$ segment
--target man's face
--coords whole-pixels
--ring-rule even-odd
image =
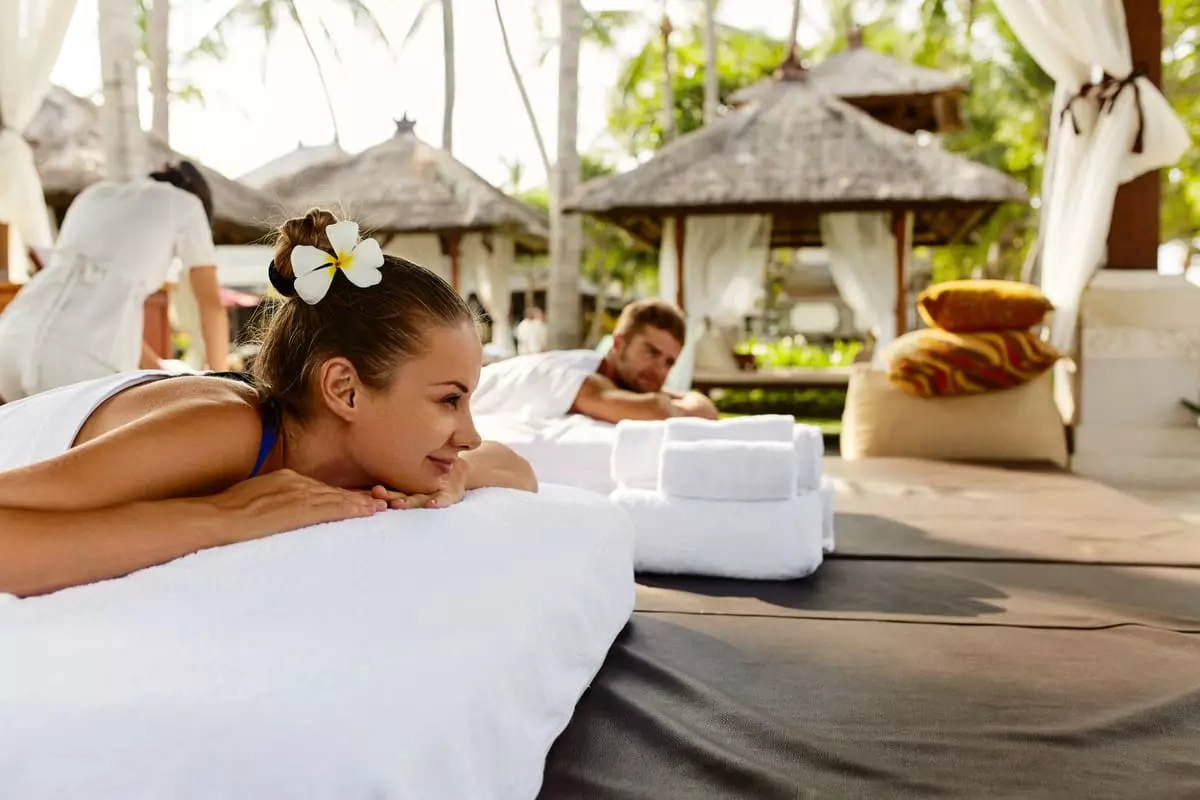
[[[627,338],[620,335],[614,337],[612,351],[612,364],[618,384],[629,390],[648,393],[661,391],[670,370],[678,359],[682,346],[668,331],[652,326],[644,326]]]

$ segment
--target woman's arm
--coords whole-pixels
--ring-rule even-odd
[[[198,266],[189,270],[189,279],[199,312],[208,368],[214,371],[223,371],[227,369],[230,338],[228,316],[220,297],[220,290],[216,266]]]
[[[252,467],[260,430],[255,409],[209,400],[175,404],[101,436],[48,461],[0,474],[0,593],[31,595],[121,575],[205,548],[260,537],[321,522],[366,515],[385,506],[381,501],[284,471],[242,482]]]

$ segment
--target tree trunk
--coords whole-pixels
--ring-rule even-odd
[[[333,130],[333,143],[340,149],[340,132],[330,90],[319,58],[306,26],[302,21],[296,8],[296,0],[289,0],[293,10],[293,17],[300,32],[316,68]]]
[[[452,152],[452,134],[455,99],[455,57],[453,11],[453,0],[441,0],[443,15],[443,49],[444,71],[444,98],[442,148],[448,152]]]
[[[151,73],[151,88],[153,103],[151,132],[164,143],[169,143],[169,58],[170,0],[155,0],[148,14],[147,28]]]
[[[579,76],[579,60],[584,14],[580,0],[560,0],[560,43],[558,89],[558,158],[550,182],[551,250],[547,299],[548,333],[551,348],[568,349],[578,346],[580,339],[581,305],[579,287],[582,241],[582,221],[578,215],[564,215],[562,209],[564,201],[573,195],[580,181],[581,167],[577,147]]]
[[[672,29],[670,21],[667,15],[666,0],[663,0],[663,10],[660,29],[663,47],[663,57],[662,122],[664,144],[673,141],[676,132],[675,121],[675,108],[671,56],[670,36]]]
[[[705,82],[704,105],[704,121],[706,125],[710,123],[716,118],[719,102],[717,66],[716,62],[717,48],[717,38],[715,17],[716,7],[716,0],[705,0]]]
[[[106,177],[115,180],[127,180],[146,172],[143,134],[138,115],[136,56],[137,48],[137,29],[134,5],[130,0],[99,0],[98,12],[100,52],[104,102],[101,111]]]
[[[612,270],[606,266],[601,269],[597,278],[595,302],[595,307],[591,319],[589,329],[584,341],[586,347],[593,348],[598,344],[603,334],[603,324],[607,308],[608,288],[612,281]]]
[[[499,0],[494,0],[494,7],[507,60],[512,74],[522,100],[525,111],[533,132],[543,166],[547,174],[547,179],[551,186],[551,195],[553,191],[553,168],[529,96],[512,51]]]
[[[801,0],[793,0],[792,15],[788,41],[787,58],[790,60],[796,60],[796,56],[798,32],[801,14]]]

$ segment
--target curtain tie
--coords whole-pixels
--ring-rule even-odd
[[[1137,131],[1131,151],[1136,154],[1141,154],[1144,149],[1144,114],[1141,103],[1140,88],[1137,83],[1138,78],[1147,77],[1147,70],[1143,67],[1137,67],[1124,78],[1119,79],[1106,75],[1101,87],[1100,97],[1101,103],[1101,111],[1113,112],[1117,98],[1127,88],[1131,88],[1134,94],[1135,106],[1138,123]]]
[[[1078,92],[1072,95],[1067,101],[1060,113],[1059,124],[1062,125],[1063,119],[1069,115],[1071,120],[1073,129],[1076,136],[1081,135],[1081,129],[1074,110],[1075,101],[1086,100],[1092,92],[1100,85],[1092,82],[1085,82],[1080,88]]]

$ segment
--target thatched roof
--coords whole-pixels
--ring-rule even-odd
[[[99,109],[96,105],[59,87],[52,87],[40,110],[24,133],[32,147],[47,202],[61,218],[72,201],[84,188],[104,178],[104,152]],[[261,194],[201,164],[196,163],[211,187],[214,208],[213,237],[218,244],[237,244],[255,241],[263,237],[280,218],[280,213]],[[149,167],[184,157],[171,150],[157,138],[147,134]]]
[[[819,246],[819,213],[836,211],[883,210],[916,212],[914,243],[934,245],[957,241],[978,226],[1002,203],[1027,201],[1025,188],[1005,174],[944,151],[935,144],[923,147],[916,138],[879,122],[860,110],[796,81],[782,83],[755,102],[667,145],[647,162],[630,171],[584,183],[566,205],[566,209],[605,217],[650,243],[660,240],[663,217],[715,213],[771,213],[774,219],[772,239],[773,246]]]
[[[884,55],[853,41],[850,47],[804,71],[804,75],[810,87],[845,100],[893,126],[910,133],[919,130],[944,132],[961,127],[959,100],[968,90],[968,84],[951,74],[907,63]],[[741,106],[772,93],[780,78],[774,75],[735,92],[728,101],[731,106]]]
[[[543,213],[501,192],[447,152],[424,143],[415,134],[411,120],[397,121],[397,132],[391,139],[357,154],[326,160],[268,184],[263,190],[276,199],[291,213],[301,213],[313,206],[345,211],[366,230],[381,234],[429,232],[443,234],[477,231],[502,231],[512,235],[523,252],[545,252],[549,233],[549,222]]]

